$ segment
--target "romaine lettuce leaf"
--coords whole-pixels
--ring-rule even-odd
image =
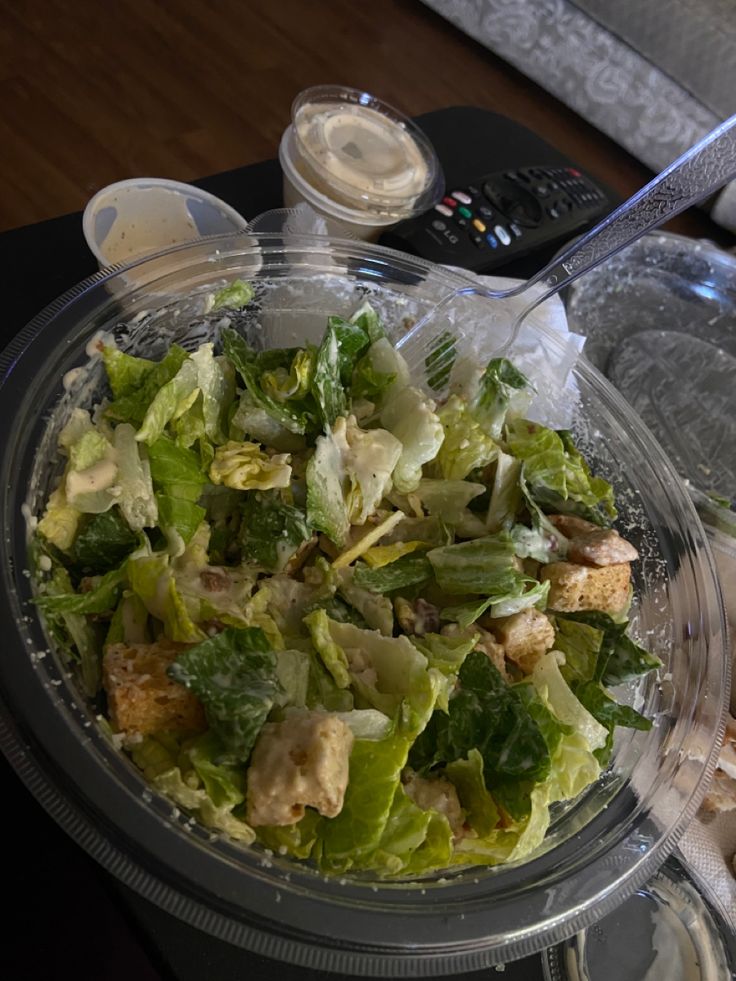
[[[115,608],[126,579],[127,562],[120,567],[112,570],[101,576],[92,577],[88,589],[82,593],[72,590],[65,592],[54,590],[53,595],[47,591],[36,599],[36,605],[50,615],[71,613],[84,615],[106,613]]]
[[[428,547],[426,543],[419,541],[410,541],[406,542],[397,542],[390,544],[373,546],[361,555],[364,562],[373,569],[381,568],[408,554],[420,550],[424,550]]]
[[[65,610],[61,608],[56,611],[47,607],[44,611],[49,628],[62,649],[74,660],[79,662],[84,690],[91,697],[96,696],[101,680],[101,670],[100,663],[102,646],[100,633],[90,622],[84,614]],[[59,563],[54,563],[50,577],[43,582],[40,599],[50,600],[75,596],[68,572]]]
[[[512,594],[519,595],[523,590],[526,578],[518,569],[512,540],[507,533],[501,532],[494,535],[433,549],[426,553],[438,584],[443,591],[450,594],[482,594],[499,600]]]
[[[507,444],[511,454],[523,461],[523,474],[531,496],[538,505],[548,511],[577,515],[597,524],[608,526],[616,516],[611,485],[601,478],[592,476],[584,459],[575,446],[571,436],[567,431],[555,431],[525,419],[512,419],[507,426]]]
[[[561,673],[568,684],[572,685],[576,682],[586,682],[595,678],[604,635],[603,631],[587,623],[577,621],[561,616],[555,616],[554,621],[556,633],[554,647],[565,655],[565,662],[561,666]]]
[[[525,389],[528,385],[528,379],[505,358],[495,358],[490,360],[480,379],[477,393],[472,406],[473,413],[488,434],[495,439],[500,439],[509,405],[515,392]]]
[[[443,442],[444,436],[443,426],[434,411],[435,403],[416,388],[410,386],[402,389],[387,402],[380,415],[381,425],[396,437],[401,445],[401,453],[393,471],[394,486],[400,493],[408,493],[416,489],[421,478],[423,465],[434,459]]]
[[[360,562],[355,566],[353,582],[356,586],[378,593],[385,593],[415,585],[427,582],[432,578],[434,568],[425,554],[412,553],[403,556],[393,562],[376,569],[372,569]]]
[[[244,561],[253,563],[271,572],[281,572],[301,545],[310,539],[311,530],[305,514],[301,509],[285,504],[275,495],[258,494],[248,494],[242,506],[243,517],[238,537]]]
[[[120,381],[124,388],[105,409],[105,414],[108,418],[129,423],[136,427],[141,424],[151,403],[157,395],[177,374],[189,357],[188,353],[180,346],[173,344],[169,348],[164,358],[146,370],[139,368],[133,369],[128,361],[124,376]]]
[[[252,284],[237,278],[231,283],[217,291],[214,295],[213,301],[211,309],[215,311],[221,309],[240,309],[246,306],[250,301],[255,293]]]
[[[429,514],[441,516],[448,525],[456,525],[462,521],[469,503],[475,498],[484,493],[486,489],[485,485],[464,480],[435,479],[423,478],[419,483],[414,493]]]
[[[361,376],[382,381],[381,385],[375,384],[372,395],[353,388],[353,397],[364,395],[381,406],[388,402],[410,383],[410,376],[407,364],[402,356],[385,337],[375,340],[356,366],[353,385],[359,384]]]
[[[161,387],[150,402],[136,436],[136,440],[150,445],[162,436],[168,423],[182,415],[189,409],[199,394],[197,367],[192,359],[188,358],[173,378]]]
[[[155,553],[149,556],[142,556],[129,559],[126,566],[130,587],[143,602],[149,613],[163,623],[165,636],[171,640],[186,643],[196,643],[204,639],[205,633],[193,622],[176,584],[167,553]]]
[[[201,392],[203,422],[205,435],[213,444],[220,444],[226,441],[225,423],[231,405],[235,396],[235,386],[234,371],[226,358],[214,356],[212,343],[205,343],[190,357],[197,370],[197,386]]]
[[[309,858],[315,845],[318,840],[321,824],[324,820],[319,813],[311,808],[307,808],[301,820],[295,824],[283,826],[261,826],[256,829],[256,838],[265,847],[270,849],[277,854],[286,854],[299,859],[305,859]]]
[[[355,324],[365,332],[370,342],[373,343],[380,339],[385,337],[385,331],[380,316],[372,306],[369,301],[365,300],[355,311],[349,319],[351,323]]]
[[[443,478],[451,480],[463,480],[474,470],[484,467],[494,459],[498,452],[498,445],[473,415],[466,401],[453,394],[438,412],[444,438],[437,452],[437,466]]]
[[[209,472],[210,479],[214,485],[222,484],[235,490],[263,490],[288,487],[291,480],[291,467],[288,462],[288,454],[267,455],[256,443],[229,441],[225,445],[217,447]]]
[[[202,783],[208,796],[215,808],[232,808],[245,801],[245,773],[242,767],[229,765],[220,761],[224,755],[224,747],[214,731],[210,730],[198,736],[185,747],[183,754],[190,762]]]
[[[467,822],[480,838],[490,834],[498,824],[500,815],[491,795],[486,787],[483,770],[485,765],[479,749],[471,748],[466,759],[458,759],[447,764],[444,773],[456,789],[459,801],[466,814]]]
[[[279,452],[298,452],[306,447],[304,436],[291,431],[274,418],[264,409],[258,405],[247,389],[241,394],[238,406],[230,421],[230,434],[232,438],[250,437],[261,444],[272,447]]]
[[[573,689],[575,695],[592,716],[608,730],[608,737],[605,744],[594,751],[598,762],[602,765],[608,762],[612,751],[614,730],[618,726],[647,731],[652,728],[652,721],[627,705],[616,702],[605,690],[599,682],[593,680],[576,683]]]
[[[155,366],[155,362],[147,359],[132,356],[111,345],[103,345],[102,350],[103,362],[114,399],[118,399],[139,388],[149,373]]]
[[[224,746],[223,761],[240,764],[247,760],[260,730],[275,702],[283,692],[278,680],[276,655],[270,650],[265,634],[257,628],[237,629],[229,628],[180,654],[167,671],[171,677],[194,692],[203,704],[209,725]]]
[[[221,831],[230,837],[248,844],[255,840],[255,833],[250,826],[232,813],[231,807],[227,804],[219,808],[215,806],[203,785],[194,787],[184,780],[179,767],[175,767],[161,773],[152,779],[152,785],[185,810],[196,813],[203,824],[207,827]]]
[[[425,366],[427,377],[427,383],[432,390],[438,392],[445,388],[448,382],[452,368],[457,356],[456,339],[449,331],[443,331],[429,345],[429,351],[425,358]]]
[[[55,547],[65,552],[71,549],[77,534],[82,515],[80,511],[67,503],[63,480],[58,487],[49,496],[44,513],[39,522],[37,528],[38,534]]]
[[[489,505],[485,521],[487,529],[490,533],[512,529],[521,501],[521,491],[519,482],[521,471],[521,463],[509,454],[499,450],[497,457],[493,483],[491,489]]]
[[[359,616],[362,622],[358,622],[354,617],[335,616],[327,610],[328,614],[335,620],[348,622],[379,631],[386,636],[392,636],[394,624],[393,606],[390,599],[371,590],[362,587],[354,582],[354,573],[352,569],[341,570],[338,590],[341,596]]]
[[[131,552],[140,544],[138,535],[133,532],[121,514],[119,508],[115,507],[101,514],[86,516],[80,525],[71,553],[74,560],[86,573],[102,573],[118,567]]]
[[[338,687],[342,689],[350,687],[351,681],[349,660],[344,650],[333,640],[330,630],[330,620],[324,609],[317,609],[304,617],[304,622],[310,633],[314,647]]]
[[[605,613],[597,611],[582,611],[556,616],[559,624],[564,619],[587,625],[601,631],[603,635],[593,678],[600,681],[607,686],[616,685],[640,676],[651,670],[661,667],[660,659],[646,651],[634,642],[627,634],[628,622],[618,623]]]
[[[206,481],[196,453],[177,444],[166,436],[162,436],[147,448],[152,478],[156,493],[156,499],[159,511],[159,523],[169,539],[174,552],[181,551],[181,547],[175,547],[171,539],[175,535],[183,545],[187,545],[205,515],[204,509],[197,504]]]
[[[135,432],[132,426],[126,423],[121,423],[115,428],[113,442],[118,470],[117,479],[119,494],[117,501],[121,511],[131,529],[139,532],[145,527],[155,527],[159,518],[157,505],[154,495],[150,465],[147,457],[141,456],[141,449],[135,438]]]
[[[585,738],[591,750],[595,750],[605,745],[608,732],[581,703],[568,686],[561,674],[557,652],[551,650],[536,662],[531,675],[531,680],[544,701],[548,702],[553,713],[560,722],[571,727]]]

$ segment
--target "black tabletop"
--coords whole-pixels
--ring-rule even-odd
[[[78,981],[198,981],[211,978],[221,981],[243,978],[313,981],[324,975],[287,967],[251,955],[192,930],[114,882],[68,838],[40,808],[1,756],[0,779],[3,790],[0,824],[7,855],[4,871],[4,934],[0,950],[0,975],[10,981],[37,981],[61,975],[61,963],[71,965]],[[97,269],[83,238],[79,212],[0,234],[0,266],[5,272],[3,315],[0,319],[0,348],[43,307]],[[523,128],[495,114],[465,108],[431,113],[419,119],[437,147],[449,179],[475,153],[482,156],[493,146],[502,167],[533,152],[538,160],[541,146],[555,162],[562,157]],[[229,203],[248,219],[281,205],[281,174],[276,161],[268,161],[193,182]],[[502,977],[508,981],[536,981],[542,977],[539,956],[508,965]],[[455,136],[473,122],[475,140],[461,143]],[[505,269],[512,275],[529,275],[529,265]],[[488,981],[489,970],[463,976]],[[538,267],[547,257],[539,255],[532,262]]]

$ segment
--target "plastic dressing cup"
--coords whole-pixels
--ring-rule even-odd
[[[292,122],[283,135],[279,150],[279,158],[283,173],[284,205],[291,208],[304,201],[320,214],[341,224],[347,232],[362,240],[372,240],[399,221],[425,211],[441,198],[444,184],[438,158],[428,139],[412,121],[392,107],[369,94],[356,89],[330,85],[309,88],[299,94],[292,105]]]
[[[220,199],[190,184],[156,178],[135,178],[114,183],[103,188],[90,199],[83,213],[83,232],[88,245],[101,268],[131,261],[176,245],[205,236],[244,230],[247,225],[246,219]]]

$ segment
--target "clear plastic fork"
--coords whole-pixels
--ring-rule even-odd
[[[443,352],[437,349],[437,339],[445,328],[448,309],[462,297],[475,296],[491,300],[505,300],[532,291],[535,295],[511,324],[506,340],[494,353],[497,357],[507,354],[514,344],[522,324],[536,308],[574,280],[690,206],[704,199],[736,176],[736,114],[707,134],[651,181],[527,281],[508,289],[491,289],[474,280],[442,297],[397,343],[413,377],[421,377],[430,354],[432,358],[432,370],[436,377],[449,365],[451,350],[447,349],[448,365],[443,364]]]

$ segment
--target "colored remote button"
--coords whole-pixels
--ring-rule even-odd
[[[451,196],[459,202],[464,205],[468,205],[472,203],[472,198],[467,194],[461,191],[453,191]]]
[[[478,232],[482,233],[486,231],[486,226],[481,220],[476,218],[472,223],[474,227]]]
[[[457,208],[457,201],[452,197],[447,196],[442,199],[442,203],[448,207],[452,209]]]
[[[509,245],[511,241],[511,237],[509,235],[507,231],[504,227],[500,225],[496,225],[493,230],[495,235],[500,241],[504,245]]]
[[[443,204],[436,204],[434,210],[440,214],[446,217],[451,217],[453,213],[452,209]]]
[[[457,209],[459,214],[463,217],[467,219],[472,219],[472,212],[466,207],[461,206]]]
[[[489,232],[486,236],[486,240],[489,245],[494,249],[498,247],[498,241],[494,235]]]

